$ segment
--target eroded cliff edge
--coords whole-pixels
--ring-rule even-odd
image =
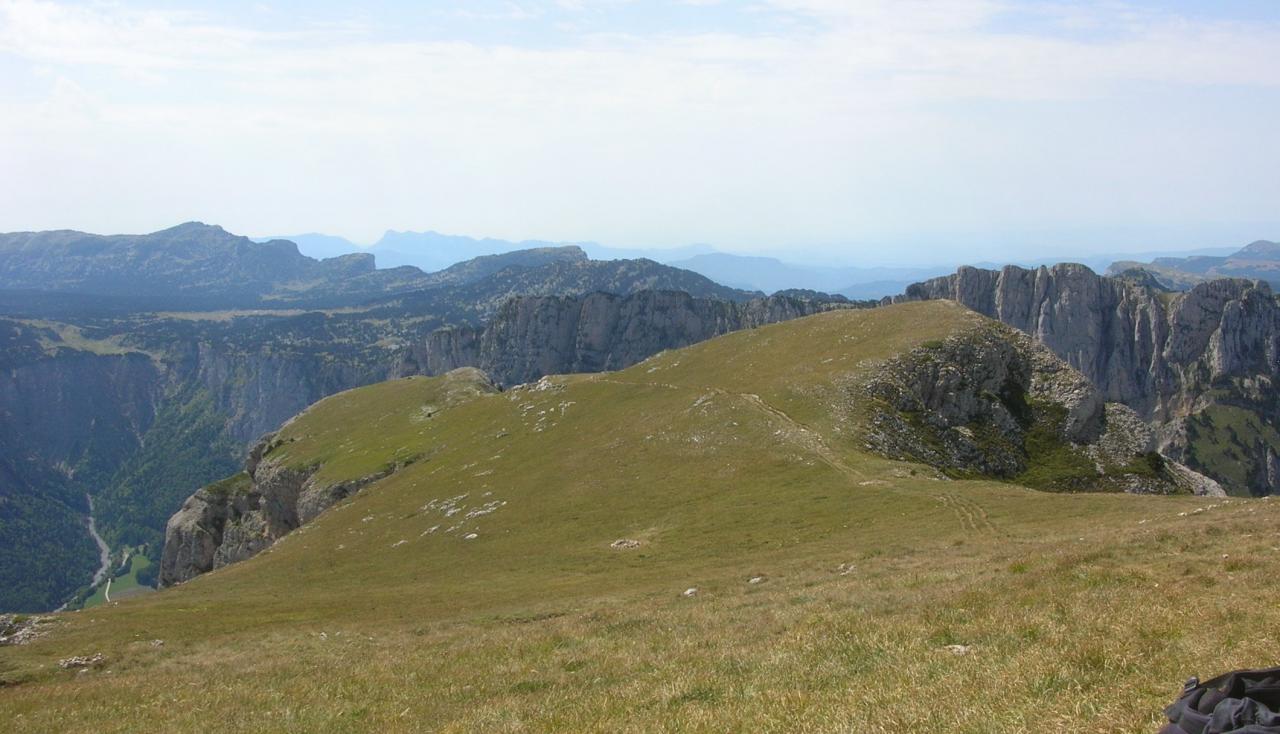
[[[1280,431],[1277,426],[1280,406],[1274,387],[1280,365],[1280,303],[1266,282],[1226,278],[1202,283],[1183,293],[1170,293],[1142,274],[1104,278],[1081,265],[1061,264],[1032,270],[1009,265],[999,271],[965,267],[954,274],[916,284],[891,302],[940,299],[953,300],[1032,336],[1096,384],[1106,401],[1125,404],[1156,428],[1159,452],[1210,476],[1237,493],[1269,494],[1280,491]]]
[[[277,432],[265,436],[252,447],[242,473],[197,490],[168,521],[158,580],[161,587],[180,583],[196,576],[254,556],[347,497],[425,457],[422,453],[405,454],[355,477],[334,478],[334,473],[324,471],[328,465],[343,462],[342,454],[295,456],[288,448],[298,438],[289,432],[291,421]],[[423,419],[429,419],[452,406],[497,391],[485,374],[473,368],[461,368],[436,379],[414,378],[429,383],[423,396]],[[325,410],[325,402],[341,400],[341,393],[297,416],[302,418],[313,410]],[[353,427],[333,426],[336,431],[359,430]]]
[[[478,367],[503,386],[533,381],[544,375],[608,371],[628,367],[664,350],[684,347],[733,331],[776,323],[850,305],[818,293],[817,297],[783,294],[741,302],[696,298],[679,291],[644,291],[624,297],[598,291],[582,297],[530,296],[509,299],[485,327],[439,330],[409,350],[402,368],[406,374],[439,374],[463,366]]]

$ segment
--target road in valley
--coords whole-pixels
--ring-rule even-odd
[[[89,532],[98,546],[100,554],[100,566],[93,578],[92,585],[97,586],[108,573],[110,564],[110,553],[109,548],[103,539],[98,533],[96,529],[96,524],[93,513],[93,501],[91,496],[86,493],[86,497],[89,506],[88,525]]]

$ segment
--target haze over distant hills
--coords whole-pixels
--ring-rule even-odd
[[[572,282],[577,287],[615,282],[621,272],[651,288],[676,288],[693,294],[742,300],[753,295],[722,287],[701,275],[648,260],[591,260],[583,249],[574,245],[509,248],[486,245],[479,252],[455,258],[450,253],[463,251],[459,243],[429,250],[444,264],[427,271],[413,265],[376,262],[387,254],[366,250],[317,259],[302,253],[294,242],[278,239],[261,242],[227,232],[219,226],[190,222],[145,235],[99,235],[67,230],[0,234],[0,302],[25,314],[48,307],[62,308],[90,297],[97,308],[151,310],[244,308],[328,308],[354,305],[425,289],[464,285],[512,268],[511,279],[537,283],[536,293],[555,292]],[[339,239],[313,234],[311,242],[333,254],[340,248]],[[556,273],[516,274],[517,269],[535,269],[560,264]]]
[[[480,256],[498,254],[519,250],[572,246],[578,247],[592,259],[607,260],[645,258],[665,263],[715,251],[710,246],[704,245],[652,249],[607,247],[594,242],[553,242],[538,240],[511,241],[492,238],[479,238],[428,231],[421,232],[388,230],[372,245],[362,246],[342,237],[318,233],[311,233],[255,239],[260,242],[282,239],[295,242],[303,254],[319,259],[330,258],[353,253],[373,253],[380,269],[410,265],[428,272],[444,269],[452,264]]]
[[[317,233],[261,238],[257,241],[286,240],[296,242],[302,254],[321,259],[357,253],[375,254],[378,269],[411,266],[430,272],[475,257],[528,249],[575,246],[595,260],[644,258],[698,273],[717,282],[735,288],[768,293],[794,289],[821,291],[854,299],[878,298],[899,294],[911,283],[954,272],[961,264],[995,269],[1007,264],[1029,267],[1076,261],[1098,272],[1107,272],[1113,262],[1173,258],[1217,257],[1235,253],[1236,247],[1209,247],[1193,249],[1155,249],[1092,255],[1068,253],[1059,256],[988,261],[929,262],[866,266],[848,263],[857,256],[852,252],[845,262],[826,262],[800,251],[787,256],[725,252],[703,243],[674,248],[616,248],[593,242],[516,241],[445,234],[433,231],[407,232],[389,230],[376,242],[365,247],[342,237]]]
[[[1132,260],[1119,260],[1111,265],[1108,272],[1117,273],[1136,268],[1151,272],[1164,286],[1178,290],[1185,290],[1200,282],[1224,277],[1243,278],[1268,281],[1273,287],[1280,288],[1280,243],[1263,240],[1258,240],[1243,248],[1225,253],[1194,253],[1189,256],[1175,257],[1157,257],[1149,262],[1139,262]]]

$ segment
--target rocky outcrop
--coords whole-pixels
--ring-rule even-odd
[[[262,457],[279,444],[274,434],[263,438],[250,452],[244,473],[196,491],[167,522],[158,580],[161,587],[177,584],[203,573],[252,557],[338,502],[399,469],[400,465],[391,466],[380,472],[354,480],[339,482],[324,482],[315,477],[319,467],[295,468]]]
[[[249,450],[242,473],[197,490],[168,521],[158,576],[160,586],[177,584],[201,574],[252,557],[349,496],[417,461],[421,454],[401,457],[382,466],[380,470],[363,476],[338,479],[323,476],[324,463],[289,459],[287,450],[276,451],[298,439],[287,431],[295,420],[305,420],[307,411],[289,421],[277,432],[263,437]],[[440,403],[431,408],[434,412],[498,390],[482,372],[473,368],[463,368],[450,373],[435,383],[441,387]]]
[[[986,324],[919,347],[884,364],[864,387],[871,414],[866,447],[891,458],[925,463],[957,476],[986,476],[1017,480],[1042,489],[1081,491],[1107,490],[1146,493],[1194,492],[1211,493],[1215,490],[1193,471],[1153,454],[1153,433],[1127,406],[1105,403],[1099,390],[1076,370],[1025,335],[1001,325]]]
[[[625,368],[663,350],[682,347],[736,330],[784,321],[847,305],[834,299],[776,296],[739,302],[695,298],[680,291],[643,291],[626,297],[599,292],[580,297],[524,297],[508,300],[485,327],[449,329],[433,333],[408,356],[404,370],[432,375],[463,366],[477,366],[502,386],[527,382],[549,374],[595,372]]]
[[[1024,445],[1027,430],[1050,406],[1057,409],[1048,428],[1059,440],[1086,443],[1102,433],[1103,402],[1094,388],[1051,355],[1003,327],[990,326],[971,330],[915,349],[886,363],[865,387],[873,409],[872,429],[867,437],[869,447],[894,458],[911,459],[937,467],[1003,477],[1013,477],[1027,468]]]
[[[1250,409],[1273,422],[1274,384],[1280,369],[1280,303],[1265,282],[1225,278],[1201,283],[1184,293],[1172,294],[1141,278],[1099,276],[1082,265],[1062,264],[1030,270],[1012,266],[996,271],[965,267],[952,275],[909,286],[905,294],[888,300],[892,302],[935,299],[950,299],[1031,335],[1095,384],[1106,401],[1125,404],[1159,428],[1161,450],[1175,458],[1188,458],[1193,467],[1220,479],[1221,472],[1210,465],[1196,466],[1179,423],[1214,401]],[[1265,441],[1263,447],[1241,446],[1252,466],[1266,466],[1266,451],[1275,448]],[[1258,494],[1272,490],[1258,481],[1247,487]]]
[[[1100,276],[1081,265],[1062,264],[1030,270],[1008,265],[1001,272],[964,267],[955,274],[913,285],[892,302],[948,298],[1033,336],[1096,384],[1108,399],[1129,404],[1146,417],[1161,418],[1185,409],[1190,399],[1214,381],[1234,377],[1275,376],[1280,369],[1280,305],[1266,282],[1226,279],[1206,282],[1183,294],[1172,295],[1130,280]]]

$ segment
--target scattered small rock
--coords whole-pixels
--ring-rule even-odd
[[[854,564],[850,563],[841,563],[836,569],[839,574],[843,576],[851,574],[855,569]]]
[[[767,579],[763,576],[754,576],[748,579],[748,583],[752,585],[763,583]]]
[[[469,533],[463,536],[465,540],[472,540],[477,538],[479,534],[475,533]]]
[[[0,646],[11,645],[25,645],[43,636],[47,631],[47,623],[52,622],[54,618],[42,616],[30,616],[15,614],[0,615]]]
[[[105,659],[102,653],[98,653],[90,657],[88,656],[75,656],[59,660],[58,664],[59,668],[66,670],[73,669],[86,669],[97,666],[103,663]]]
[[[688,598],[694,597],[699,594],[699,589],[696,587],[691,587],[682,592],[681,596]]]
[[[609,546],[614,549],[632,549],[640,547],[642,543],[638,540],[632,539],[620,539],[613,541]]]
[[[156,648],[163,647],[165,643],[163,639],[153,639],[150,643],[152,647]]]
[[[971,646],[959,644],[950,644],[940,648],[954,655],[961,656],[967,655],[971,653],[973,648]]]

